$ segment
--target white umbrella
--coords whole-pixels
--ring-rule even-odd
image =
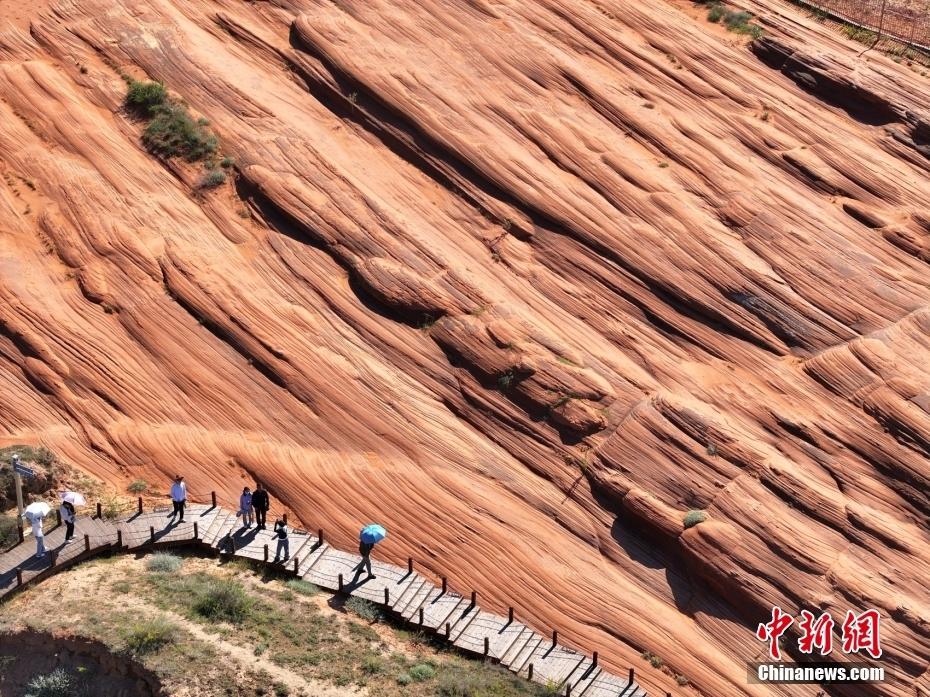
[[[50,513],[51,509],[49,505],[43,501],[37,501],[28,505],[23,514],[31,519],[44,517]]]
[[[86,506],[86,499],[82,494],[71,491],[64,492],[60,492],[59,497],[62,502],[68,502],[75,506]]]

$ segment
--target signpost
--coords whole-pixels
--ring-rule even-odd
[[[22,518],[24,509],[22,487],[22,477],[31,477],[35,476],[35,471],[20,463],[19,455],[15,454],[10,458],[13,468],[17,502],[18,514],[20,519]]]

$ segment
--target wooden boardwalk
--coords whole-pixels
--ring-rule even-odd
[[[336,549],[310,533],[292,530],[289,536],[289,558],[276,563],[281,570],[311,582],[324,589],[364,598],[383,607],[387,612],[423,630],[434,632],[462,651],[498,662],[509,670],[535,682],[559,687],[559,694],[578,697],[647,697],[645,692],[636,682],[631,668],[629,676],[617,677],[602,670],[595,657],[589,657],[559,645],[555,636],[545,637],[513,618],[486,612],[479,607],[475,595],[463,596],[447,588],[444,580],[441,587],[415,571],[412,560],[405,569],[372,559],[373,579],[359,569],[361,556]],[[0,601],[20,589],[85,559],[107,552],[144,552],[171,546],[186,545],[210,549],[219,554],[274,565],[277,542],[272,531],[244,527],[234,513],[216,506],[188,504],[183,523],[176,521],[168,509],[157,509],[110,521],[94,517],[78,517],[73,541],[65,545],[63,524],[45,534],[46,556],[36,559],[34,541],[29,538],[0,556]]]

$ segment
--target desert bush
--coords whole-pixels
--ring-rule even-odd
[[[715,23],[720,22],[724,17],[726,13],[726,9],[720,4],[715,4],[710,6],[707,17],[708,21]]]
[[[194,612],[202,617],[212,620],[229,622],[235,624],[241,624],[248,616],[252,609],[254,602],[247,594],[240,584],[230,580],[222,579],[212,579],[199,588],[192,605]]]
[[[686,529],[694,526],[705,521],[707,519],[707,515],[705,511],[696,509],[687,512],[684,518],[683,522]]]
[[[160,552],[154,554],[147,560],[146,567],[148,571],[158,573],[172,573],[178,571],[182,564],[182,559],[175,555]]]
[[[408,673],[414,682],[423,682],[433,678],[436,673],[436,668],[432,665],[428,663],[420,663],[411,667],[408,671]]]
[[[178,627],[162,617],[142,620],[135,623],[125,630],[124,639],[127,649],[135,654],[142,654],[151,653],[174,641],[178,633]]]
[[[201,177],[198,183],[198,188],[204,189],[217,187],[225,183],[227,177],[225,172],[221,169],[215,169],[210,170]]]
[[[235,162],[233,158],[228,156],[224,156],[220,163],[220,166],[225,169],[230,168],[234,166]]]
[[[362,672],[371,675],[382,673],[385,668],[384,660],[380,656],[374,655],[368,655],[363,658],[361,665]]]
[[[142,140],[149,151],[164,157],[183,157],[189,161],[198,161],[214,154],[217,148],[217,140],[207,127],[210,123],[204,119],[195,120],[190,114],[186,106],[179,103],[167,103],[155,109],[152,119],[143,131]]]
[[[130,493],[136,494],[140,494],[145,492],[148,488],[148,484],[145,480],[141,479],[137,479],[130,483],[127,489]]]
[[[77,689],[77,680],[62,668],[57,668],[49,673],[36,675],[28,684],[23,697],[72,697]]]
[[[345,607],[364,619],[373,622],[380,620],[382,616],[382,610],[375,604],[363,598],[352,596],[345,602]]]
[[[165,104],[168,98],[167,91],[163,83],[151,81],[139,81],[131,79],[128,84],[128,89],[125,99],[126,107],[142,116],[148,116],[153,114],[155,110]]]
[[[516,697],[524,695],[538,696],[558,694],[558,689],[554,690],[544,685],[537,685],[510,674],[502,669],[477,662],[474,666],[463,666],[447,665],[439,672],[435,693],[441,697]]]

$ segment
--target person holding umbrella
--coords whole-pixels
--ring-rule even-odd
[[[32,524],[32,532],[36,542],[36,558],[40,558],[44,557],[46,550],[44,544],[43,522],[45,517],[52,510],[47,503],[41,501],[37,501],[27,506],[24,512],[24,517]]]
[[[183,476],[178,474],[175,479],[170,491],[170,498],[172,499],[173,507],[172,513],[167,516],[172,519],[175,515],[180,514],[179,523],[184,523],[184,511],[186,500],[186,487]]]
[[[65,544],[70,543],[74,536],[74,532],[76,516],[75,506],[82,506],[86,505],[86,501],[82,494],[74,492],[68,491],[60,493],[62,504],[60,508],[61,520],[65,523],[66,529]]]
[[[383,526],[376,524],[369,524],[362,529],[359,536],[360,542],[359,549],[362,559],[355,569],[357,576],[364,567],[367,571],[368,577],[373,579],[376,578],[372,571],[370,555],[375,545],[387,537],[387,531]]]

